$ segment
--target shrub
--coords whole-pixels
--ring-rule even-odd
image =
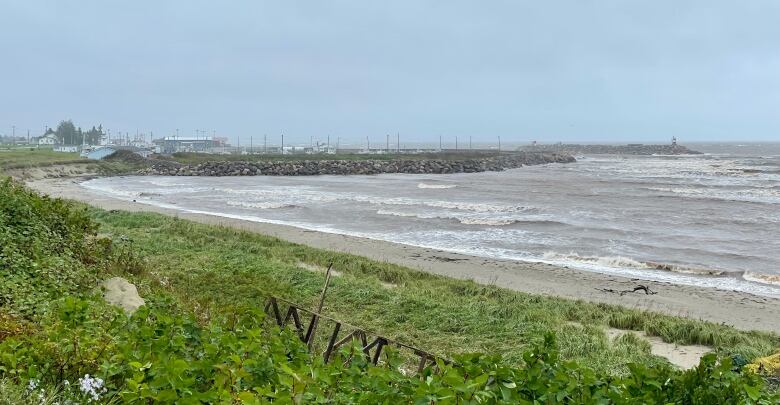
[[[41,196],[9,179],[0,181],[0,306],[8,312],[28,316],[41,312],[48,302],[64,295],[81,292],[94,287],[99,269],[95,264],[101,257],[95,253],[95,233],[97,228],[83,210],[74,209],[70,203]]]

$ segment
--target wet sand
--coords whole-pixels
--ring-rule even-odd
[[[571,269],[544,264],[477,257],[369,239],[313,231],[287,226],[262,223],[202,214],[195,214],[117,199],[93,192],[78,185],[84,179],[74,178],[30,180],[27,184],[40,192],[53,196],[81,201],[103,209],[152,212],[173,215],[200,223],[225,226],[273,236],[293,242],[324,249],[358,255],[444,276],[465,279],[519,291],[612,304],[732,325],[740,329],[769,331],[780,333],[780,299],[757,296],[747,293],[640,280]],[[619,291],[635,288],[638,284],[646,285],[658,294],[648,296],[641,291],[622,295],[608,290]]]

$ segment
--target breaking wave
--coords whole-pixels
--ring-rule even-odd
[[[498,219],[476,218],[460,218],[459,220],[461,224],[474,225],[501,226],[510,225],[520,221],[513,219]]]
[[[246,208],[269,209],[292,208],[296,207],[295,205],[283,203],[275,202],[255,202],[233,201],[227,201],[226,205]]]
[[[581,256],[575,253],[569,254],[562,254],[551,252],[546,252],[543,257],[545,260],[554,261],[561,261],[585,263],[615,268],[628,268],[637,269],[660,270],[683,274],[710,276],[718,276],[727,275],[726,271],[684,266],[648,261],[640,261],[630,258],[619,256]]]
[[[780,275],[763,274],[751,272],[745,272],[742,276],[745,280],[763,284],[769,284],[773,285],[780,286]]]
[[[436,184],[418,183],[416,188],[425,189],[449,189],[457,187],[456,185],[448,184]]]
[[[401,217],[407,217],[425,219],[433,219],[454,220],[462,224],[468,225],[504,226],[519,223],[555,224],[560,222],[545,219],[538,216],[529,216],[524,218],[490,217],[479,216],[457,213],[449,213],[445,212],[433,214],[431,213],[419,213],[397,211],[381,209],[376,211],[376,214]]]

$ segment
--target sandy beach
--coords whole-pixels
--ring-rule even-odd
[[[187,213],[113,198],[92,192],[78,185],[84,178],[67,178],[28,180],[27,185],[50,196],[76,200],[104,209],[155,212],[207,224],[220,225],[270,235],[289,241],[314,247],[353,254],[396,264],[431,273],[493,285],[518,291],[612,304],[732,325],[740,329],[780,332],[780,299],[757,296],[747,293],[640,280],[571,269],[544,264],[484,258],[362,238],[318,232],[287,226],[254,222],[209,215]],[[621,295],[613,291],[629,290],[640,284],[645,285],[657,293],[649,296],[640,291]]]

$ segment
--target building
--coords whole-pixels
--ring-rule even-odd
[[[59,142],[58,138],[54,135],[55,134],[49,133],[38,138],[38,145],[54,145],[58,143],[60,143]]]
[[[212,148],[222,146],[224,146],[224,143],[211,137],[182,137],[172,136],[152,141],[157,146],[159,153],[168,154],[179,152],[212,152]]]

